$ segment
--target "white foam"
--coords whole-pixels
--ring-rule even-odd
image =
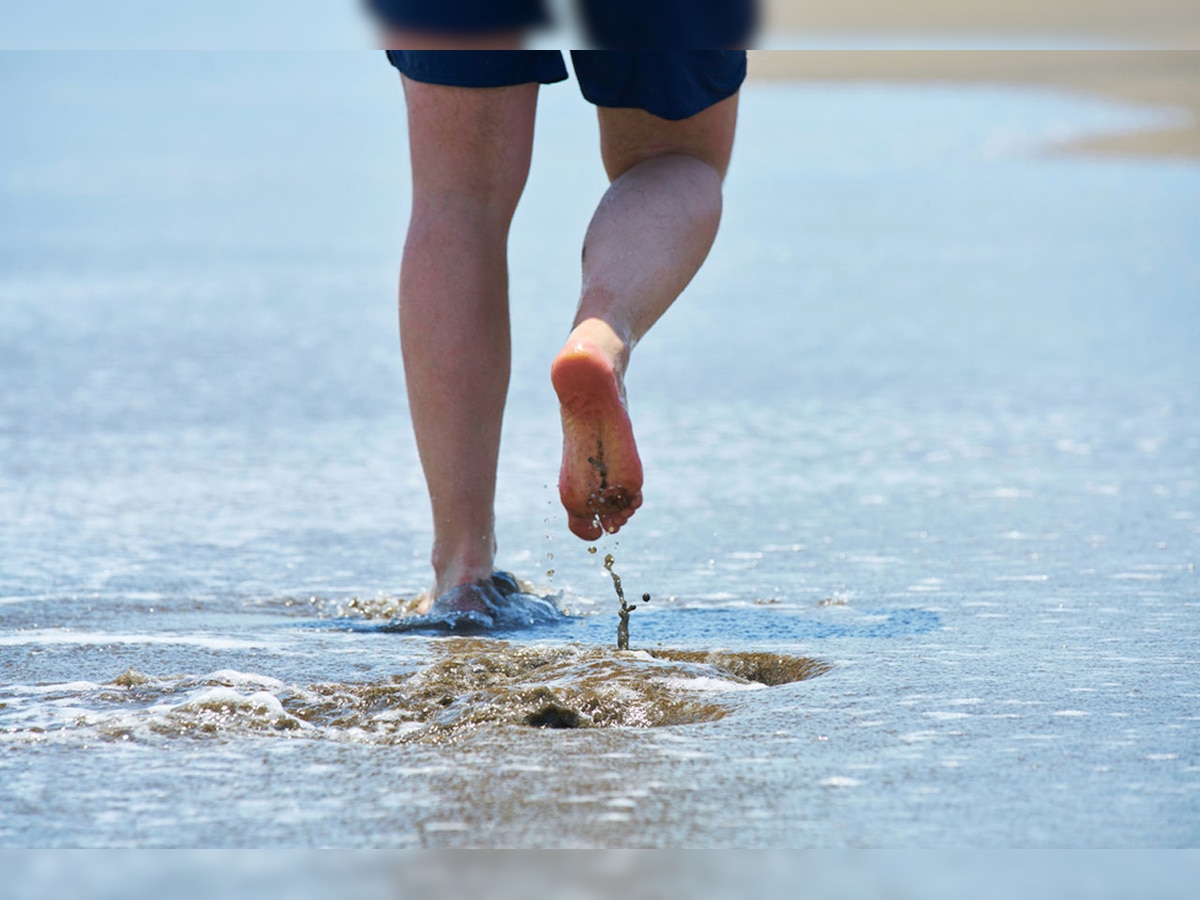
[[[221,711],[227,708],[231,710],[246,710],[265,713],[274,718],[289,717],[279,700],[272,693],[261,691],[248,695],[244,695],[229,687],[214,687],[199,693],[173,709],[184,711],[200,711],[204,710]]]
[[[193,646],[213,650],[278,650],[281,645],[275,641],[238,639],[204,634],[176,634],[163,632],[150,634],[87,632],[74,632],[63,629],[43,629],[0,635],[0,646],[53,645],[73,645],[86,646],[119,644],[128,645],[156,645]]]
[[[0,606],[28,602],[52,599],[53,595],[42,594],[40,595],[16,595],[0,596]]]
[[[457,821],[433,821],[424,823],[423,828],[425,832],[464,832],[469,830],[469,826],[466,823]]]
[[[765,688],[763,684],[756,682],[742,683],[716,677],[705,676],[689,677],[678,676],[660,679],[660,683],[671,688],[700,692],[719,692],[757,690]]]
[[[285,687],[283,682],[272,677],[253,673],[248,673],[230,669],[222,669],[209,674],[200,679],[205,683],[220,682],[235,686],[239,685],[246,686],[258,686],[278,690]]]
[[[66,683],[42,685],[13,685],[7,686],[6,690],[19,694],[31,695],[63,692],[82,693],[80,692],[99,690],[101,686],[95,683],[86,681],[79,681]]]

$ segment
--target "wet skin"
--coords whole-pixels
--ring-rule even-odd
[[[618,531],[641,505],[643,472],[625,400],[622,380],[614,365],[594,343],[581,339],[567,342],[551,368],[551,380],[559,399],[563,433],[563,452],[559,483],[560,500],[568,516],[568,528],[578,537],[589,540]]]

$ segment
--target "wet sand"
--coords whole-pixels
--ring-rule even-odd
[[[798,79],[815,82],[844,81],[867,82],[999,84],[1035,86],[1178,110],[1181,122],[1168,127],[1093,137],[1053,149],[1074,153],[1192,159],[1200,157],[1200,51],[1186,48],[1200,47],[1200,16],[1193,5],[1166,0],[1116,6],[1096,12],[1096,5],[1075,0],[1045,6],[1031,2],[954,4],[941,0],[923,0],[898,8],[872,0],[854,0],[846,4],[816,6],[785,0],[768,2],[768,33],[778,42],[794,34],[862,36],[866,45],[887,38],[902,46],[903,35],[914,35],[914,46],[922,46],[918,37],[977,36],[1001,43],[1043,38],[1049,45],[1059,40],[1082,49],[910,50],[900,49],[754,51],[751,58],[751,76],[758,79]],[[1084,49],[1116,43],[1140,49]]]

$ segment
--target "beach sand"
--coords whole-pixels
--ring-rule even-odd
[[[771,33],[866,33],[900,35],[989,35],[997,37],[1068,38],[1083,43],[1100,41],[1158,47],[1200,48],[1200,12],[1193,0],[1053,0],[971,0],[907,0],[903,4],[885,0],[841,0],[837,3],[815,3],[810,0],[763,0],[765,24]]]
[[[777,43],[792,35],[858,36],[876,41],[887,37],[902,46],[901,38],[976,37],[1000,43],[1045,39],[1087,48],[1089,43],[1123,43],[1139,49],[955,50],[894,49],[753,51],[750,66],[751,77],[762,79],[796,79],[808,81],[866,81],[1027,85],[1084,93],[1180,111],[1180,124],[1163,128],[1099,136],[1052,148],[1051,152],[1200,159],[1200,50],[1182,48],[1200,46],[1200,16],[1194,5],[1170,0],[1152,0],[1139,6],[1070,0],[1043,8],[1031,0],[954,4],[944,0],[918,0],[904,5],[902,13],[880,0],[852,0],[835,6],[798,3],[794,0],[773,0],[767,4],[767,27]]]

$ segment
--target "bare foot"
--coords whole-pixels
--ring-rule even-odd
[[[616,533],[642,503],[643,472],[625,402],[622,381],[611,360],[592,342],[572,335],[551,366],[551,380],[560,401],[564,442],[559,484],[560,498],[568,514],[568,528],[581,539],[595,540],[605,532]]]
[[[511,573],[497,570],[486,576],[469,581],[462,581],[444,590],[438,589],[422,594],[414,611],[416,615],[472,612],[489,615],[494,614],[496,603],[523,590],[522,586]]]

